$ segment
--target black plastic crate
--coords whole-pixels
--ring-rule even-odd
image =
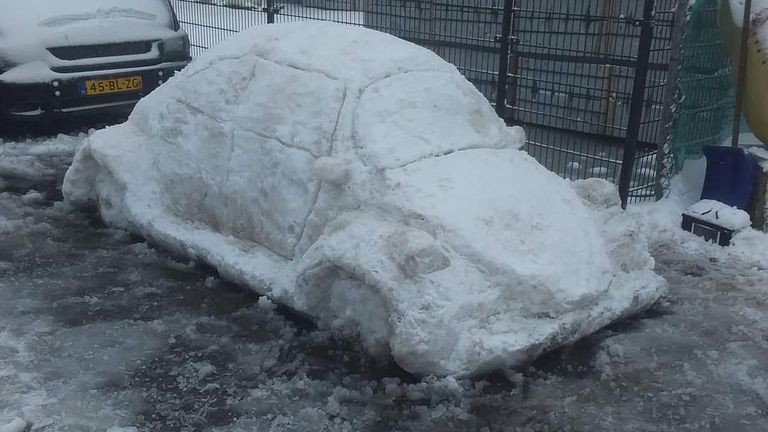
[[[701,219],[699,219],[689,215],[683,214],[682,217],[682,229],[692,233],[705,239],[721,246],[729,246],[735,231]]]

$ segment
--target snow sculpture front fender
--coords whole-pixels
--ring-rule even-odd
[[[451,253],[424,231],[382,221],[366,215],[355,214],[342,217],[330,225],[316,243],[305,253],[300,262],[297,280],[297,306],[301,309],[313,311],[321,326],[358,338],[366,349],[375,354],[391,354],[405,369],[415,373],[438,368],[437,359],[452,352],[456,338],[450,336],[450,329],[420,310],[429,311],[432,307],[434,289],[423,289],[429,275],[446,269],[452,265]],[[428,352],[436,358],[434,362],[414,353],[414,349]],[[420,358],[421,364],[413,364],[412,358]]]

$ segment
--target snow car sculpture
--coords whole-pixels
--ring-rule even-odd
[[[614,186],[596,181],[577,183],[576,190],[519,149],[525,143],[522,129],[505,127],[486,100],[455,68],[425,49],[376,31],[325,23],[298,23],[258,27],[239,34],[195,60],[193,64],[138,104],[127,123],[95,133],[79,150],[64,182],[65,198],[73,205],[97,204],[104,221],[140,234],[175,251],[211,264],[226,277],[314,317],[320,324],[357,337],[372,354],[391,355],[403,368],[416,374],[467,375],[520,364],[544,351],[587,335],[607,324],[651,305],[665,289],[665,281],[656,275],[645,245],[620,210]]]

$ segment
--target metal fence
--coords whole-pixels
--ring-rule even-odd
[[[618,183],[623,203],[660,198],[662,180],[661,157],[667,150],[674,76],[675,31],[679,28],[684,9],[676,0],[292,0],[172,0],[183,27],[190,33],[195,55],[230,35],[254,25],[305,20],[326,20],[376,29],[427,47],[454,65],[496,106],[497,112],[511,124],[523,125],[528,135],[527,150],[543,164],[562,176],[573,179],[601,177]]]
[[[680,29],[680,18],[684,13],[675,0],[517,0],[513,17],[509,107],[507,121],[525,124],[529,139],[528,150],[547,167],[567,178],[603,177],[618,182],[624,202],[657,198],[661,196],[660,157],[667,152],[668,125],[671,121],[671,104],[665,102],[676,88],[667,84],[674,81],[674,68],[670,68],[676,31]]]
[[[408,1],[372,0],[310,0],[282,1],[236,0],[222,4],[204,0],[171,0],[181,23],[190,35],[194,56],[232,34],[255,25],[298,21],[321,20],[361,26],[389,33],[401,38],[429,48],[453,64],[491,100],[495,102],[498,83],[500,37],[503,10],[499,7],[496,0],[453,0],[435,1],[413,0]]]
[[[681,170],[686,159],[701,157],[703,147],[710,145],[720,145],[731,138],[735,105],[733,71],[727,50],[727,46],[718,22],[720,8],[718,0],[699,0],[691,7],[684,44],[685,56],[682,64],[679,83],[681,92],[681,97],[675,113],[675,122],[673,130],[674,154],[672,172]]]

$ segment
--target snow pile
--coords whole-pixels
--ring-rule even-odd
[[[28,427],[28,423],[22,419],[17,417],[9,423],[5,425],[0,425],[0,432],[25,432]]]
[[[525,141],[521,128],[508,129],[481,95],[454,68],[426,49],[371,30],[324,23],[300,23],[258,27],[238,35],[207,53],[139,104],[127,123],[93,134],[79,150],[64,182],[65,199],[75,205],[97,205],[105,222],[136,232],[175,251],[216,267],[222,275],[309,315],[333,330],[358,337],[370,352],[392,356],[406,369],[417,374],[464,375],[517,365],[546,350],[584,336],[617,319],[646,308],[663,293],[667,284],[652,271],[653,262],[635,228],[619,209],[616,188],[602,181],[577,184],[578,193],[519,149]]]
[[[729,247],[722,247],[709,242],[680,228],[682,214],[693,205],[699,202],[702,190],[707,159],[701,158],[687,161],[681,173],[672,180],[669,196],[658,202],[632,206],[628,210],[629,215],[641,226],[642,235],[654,247],[665,247],[671,242],[680,245],[692,255],[698,254],[726,262],[733,262],[740,266],[745,266],[761,270],[768,270],[768,233],[755,230],[748,227],[735,234]],[[749,216],[733,210],[735,226],[742,226]]]
[[[745,211],[714,200],[709,200],[705,199],[698,202],[693,205],[686,210],[685,214],[695,217],[700,220],[706,221],[722,227],[736,231],[750,226],[751,222],[749,214]]]
[[[146,22],[151,22],[155,28],[159,24],[171,26],[172,20],[168,6],[156,0],[133,0],[128,7],[125,2],[118,0],[79,0],[75,2],[50,2],[46,0],[29,0],[22,2],[11,0],[0,0],[0,6],[4,12],[0,17],[0,26],[3,30],[1,41],[5,39],[29,43],[38,39],[49,37],[56,33],[81,30],[84,25],[88,27],[97,27],[109,37],[116,37],[115,41],[119,41],[121,30],[127,27],[126,23],[142,26]],[[0,44],[0,47],[6,48],[5,44]],[[107,27],[112,31],[104,32]],[[76,44],[77,40],[70,43]],[[12,47],[9,42],[8,47]]]
[[[65,169],[69,165],[78,145],[86,138],[87,134],[82,133],[76,136],[62,135],[48,139],[30,139],[19,142],[3,142],[0,138],[0,184],[11,179],[21,179],[36,181],[54,177]]]
[[[53,229],[44,217],[51,216],[61,210],[61,205],[47,208],[46,200],[59,195],[58,182],[70,164],[77,146],[88,136],[84,133],[77,136],[60,135],[49,139],[31,139],[19,142],[0,142],[0,271],[12,267],[17,259],[40,247],[29,239],[37,234],[47,232]]]

